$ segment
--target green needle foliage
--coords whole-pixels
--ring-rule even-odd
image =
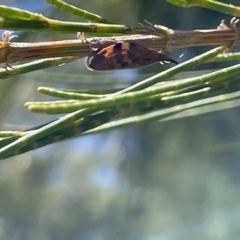
[[[184,80],[180,80],[179,83],[167,83],[159,86],[147,88],[144,90],[140,90],[132,93],[128,93],[117,95],[113,94],[108,97],[96,100],[96,99],[81,101],[71,100],[67,101],[47,102],[40,103],[36,102],[30,103],[26,103],[26,105],[31,111],[35,112],[39,112],[51,114],[63,113],[75,111],[79,109],[90,108],[99,108],[99,109],[117,105],[122,103],[126,103],[138,101],[138,99],[144,98],[145,102],[150,97],[162,98],[157,94],[172,92],[183,89],[198,85],[199,86],[207,82],[219,80],[223,81],[230,78],[228,77],[235,78],[240,72],[240,65],[236,65],[228,68],[211,73],[201,77],[196,77]]]
[[[93,20],[98,22],[94,23],[83,23],[69,22],[59,21],[45,17],[42,15],[19,9],[0,5],[0,17],[2,18],[0,21],[0,28],[10,30],[20,30],[43,31],[55,31],[73,33],[79,32],[90,33],[94,33],[95,35],[99,33],[120,34],[147,34],[151,28],[147,26],[133,26],[133,27],[117,24],[110,24],[111,22],[96,15],[91,13],[84,10],[75,8],[75,14],[77,10],[78,15],[84,18]],[[70,9],[70,5],[67,5],[61,1],[55,2],[59,8],[64,9],[68,6],[68,10]]]
[[[225,93],[239,81],[240,65],[238,64],[228,67],[200,76],[175,80],[170,81],[173,76],[201,64],[212,61],[219,62],[235,60],[239,59],[239,53],[229,54],[223,54],[230,46],[220,46],[139,82],[129,87],[120,90],[110,89],[105,91],[93,90],[78,90],[58,89],[47,87],[39,87],[38,90],[43,94],[63,99],[49,102],[29,102],[24,105],[31,111],[39,113],[52,114],[66,113],[68,114],[49,123],[23,131],[6,131],[0,132],[0,160],[16,155],[56,142],[78,136],[109,130],[115,128],[146,122],[163,121],[170,120],[193,109],[197,110],[207,106],[213,106],[212,111],[216,105],[234,101],[240,98],[240,92]],[[47,18],[41,15],[18,9],[4,6],[0,6],[0,28],[6,29],[23,30],[75,32],[79,31],[97,34],[102,33],[115,35],[116,34],[144,34],[149,35],[152,31],[152,26],[132,26],[118,25],[100,16],[75,7],[59,0],[55,1],[46,0],[51,4],[60,9],[94,22],[96,23],[83,23],[63,22]],[[64,56],[63,57],[43,59],[15,66],[8,69],[8,65],[0,71],[0,79],[4,78],[70,62],[76,60],[77,56]],[[185,7],[196,6],[201,6],[213,9],[213,6],[224,5],[214,1],[176,1],[168,0],[168,2]],[[223,9],[216,6],[215,10],[221,11]],[[234,14],[230,12],[233,16],[237,16],[237,9]],[[199,115],[205,111],[194,112]],[[4,49],[6,43],[1,44]]]
[[[240,8],[231,4],[221,3],[223,2],[212,0],[165,0],[168,2],[175,5],[183,7],[202,7],[216,11],[231,15],[236,17],[240,17]]]
[[[66,3],[60,0],[46,0],[46,2],[56,7],[65,11],[83,18],[92,21],[100,23],[107,23],[114,24],[114,22],[108,20],[100,16],[87,11],[82,9],[80,9],[72,5]]]

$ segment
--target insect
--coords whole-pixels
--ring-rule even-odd
[[[164,61],[171,62],[176,64],[178,63],[174,60],[154,50],[149,49],[146,47],[137,43],[131,42],[124,42],[122,43],[118,43],[114,44],[102,49],[91,56],[88,56],[85,63],[87,68],[91,70],[96,70],[100,71],[109,70],[123,69],[136,68],[150,65],[156,62],[160,62]]]

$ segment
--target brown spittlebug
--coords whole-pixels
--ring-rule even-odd
[[[178,63],[174,60],[154,50],[149,49],[146,47],[137,43],[131,42],[124,42],[122,43],[117,43],[109,46],[100,50],[101,51],[96,51],[96,53],[91,56],[87,57],[86,62],[86,67],[91,70],[96,70],[100,71],[109,70],[126,69],[142,67],[150,65],[157,62],[161,62],[166,61],[176,64]]]

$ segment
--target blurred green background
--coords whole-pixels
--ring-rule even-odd
[[[83,137],[55,144],[15,157],[0,162],[0,240],[50,240],[54,239],[63,240],[113,240],[146,240],[173,240],[240,239],[240,161],[239,156],[240,138],[239,107],[198,116],[158,123],[139,125]],[[103,73],[87,71],[83,59],[70,64],[39,71],[0,81],[0,118],[1,130],[14,129],[22,129],[44,123],[57,117],[30,113],[22,106],[26,101],[54,99],[39,94],[36,90],[38,86],[48,86],[70,88],[97,88],[124,87],[167,68],[158,64],[139,70],[114,71]],[[222,19],[230,20],[230,16],[199,8],[182,9],[171,5],[162,0],[100,1],[70,0],[66,2],[101,15],[114,21],[135,25],[141,22],[145,19],[152,23],[161,24],[173,29],[184,30],[207,28],[216,28]],[[1,0],[1,4],[5,4],[40,13],[55,19],[70,21],[83,21],[77,17],[51,7],[42,0]],[[76,35],[56,33],[16,32],[20,36],[13,41],[30,42],[66,39],[76,39]],[[207,49],[208,48],[192,48],[178,50],[167,55],[177,59],[181,53],[187,59]]]

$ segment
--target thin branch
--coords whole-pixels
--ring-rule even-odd
[[[225,45],[234,46],[240,44],[240,28],[228,27],[223,22],[218,29],[184,31],[173,30],[160,25],[154,25],[154,35],[133,35],[110,37],[96,37],[92,38],[71,40],[56,41],[29,43],[23,43],[11,42],[7,39],[3,37],[0,43],[0,63],[15,63],[23,61],[29,61],[46,58],[59,57],[73,57],[82,58],[88,56],[92,53],[92,49],[104,48],[116,42],[120,42],[129,41],[138,43],[152,49],[171,51],[176,49],[196,46],[219,45]]]

